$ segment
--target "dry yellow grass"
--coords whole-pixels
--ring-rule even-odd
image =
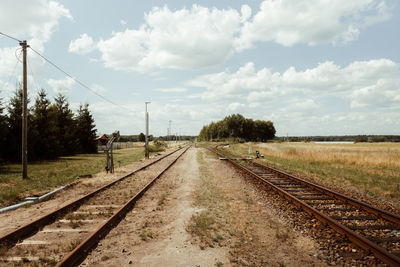
[[[400,198],[400,143],[369,143],[347,144],[326,144],[304,143],[300,142],[292,143],[250,143],[231,146],[231,150],[245,155],[249,146],[252,147],[253,151],[258,150],[265,155],[265,160],[277,167],[282,167],[288,170],[298,171],[338,184],[351,186],[372,195],[382,196],[392,198]]]

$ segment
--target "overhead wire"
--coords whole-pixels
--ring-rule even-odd
[[[36,87],[37,92],[41,91],[40,90],[40,86],[34,74],[31,66],[30,65],[30,64],[28,59],[27,62],[28,68],[32,76],[32,78]]]
[[[16,38],[2,32],[0,32],[0,34],[5,36],[16,41],[21,42],[22,42],[22,41]]]
[[[82,82],[65,71],[60,67],[44,56],[38,52],[30,46],[29,47],[30,49],[47,62],[58,70],[64,74],[68,77],[72,79],[77,83],[94,94],[101,98],[107,102],[112,104],[118,107],[126,110],[135,114],[137,114],[137,112],[125,107],[118,104],[110,100],[98,93]]]
[[[81,86],[99,97],[107,102],[112,104],[118,107],[126,110],[135,114],[137,114],[137,112],[135,111],[120,105],[110,100],[98,93],[82,82],[65,71],[60,67],[34,49],[30,46],[28,46],[30,49],[40,57],[57,69],[68,77],[72,79]],[[22,41],[10,35],[0,32],[0,34],[21,43]]]

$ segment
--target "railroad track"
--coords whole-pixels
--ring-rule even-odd
[[[277,193],[315,217],[323,223],[328,225],[333,229],[345,236],[352,242],[363,249],[373,253],[379,259],[390,266],[400,266],[400,216],[372,206],[368,204],[338,193],[302,179],[278,170],[247,159],[229,159],[233,156],[228,151],[215,149],[209,149],[225,159],[234,166],[263,184],[276,191]]]
[[[19,266],[35,264],[40,265],[75,266],[79,264],[97,243],[103,237],[124,218],[125,214],[131,210],[136,202],[154,183],[160,177],[188,150],[189,146],[174,151],[113,182],[106,185],[42,217],[7,234],[0,238],[0,265],[7,265],[14,263]]]

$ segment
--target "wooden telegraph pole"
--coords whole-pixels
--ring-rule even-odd
[[[29,47],[27,44],[26,40],[23,41],[19,43],[22,47],[23,57],[23,103],[22,108],[23,112],[22,117],[22,163],[23,173],[22,178],[24,179],[28,178],[27,167],[27,126],[28,128],[27,117],[28,114],[27,109],[27,56],[27,47]]]

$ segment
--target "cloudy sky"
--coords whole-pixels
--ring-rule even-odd
[[[167,134],[168,120],[172,120],[172,132],[197,135],[202,126],[233,113],[240,113],[246,117],[274,121],[278,136],[291,135],[400,134],[400,2],[396,0],[333,0],[197,1],[177,0],[173,1],[73,0],[58,1],[38,0],[1,0],[0,5],[0,31],[22,40],[26,39],[32,47],[91,89],[86,88],[45,62],[32,51],[28,52],[29,95],[32,103],[39,88],[44,88],[51,99],[60,91],[67,96],[73,110],[81,103],[89,103],[100,133],[110,133],[117,129],[123,134],[136,134],[144,131],[144,102],[149,100],[150,132],[157,136]],[[21,79],[20,47],[16,41],[0,35],[0,97],[6,103],[13,94],[16,82]]]

